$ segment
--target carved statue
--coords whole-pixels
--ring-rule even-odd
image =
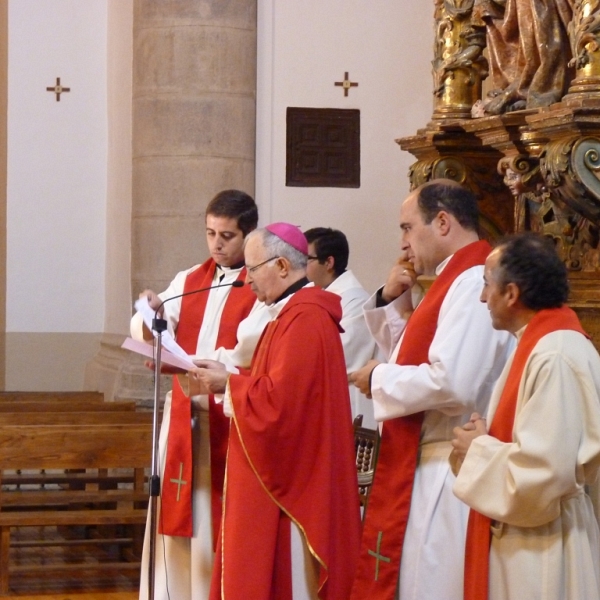
[[[540,232],[543,228],[540,218],[540,209],[544,202],[546,194],[540,174],[539,165],[527,157],[521,156],[501,159],[498,165],[498,171],[503,177],[503,182],[510,191],[514,199],[514,223],[515,233],[526,231]]]
[[[472,26],[471,17],[474,0],[435,0],[436,37],[432,64],[434,80],[434,101],[435,107],[434,118],[438,117],[461,118],[468,117],[472,105],[481,95],[481,82],[488,74],[487,61],[483,55],[485,44],[485,28],[482,23],[477,26]]]
[[[575,72],[569,65],[571,50],[567,29],[572,17],[572,0],[474,0],[473,17],[485,24],[487,33],[487,45],[493,89],[483,101],[484,114],[500,114],[509,111],[543,107],[559,101],[566,92]]]
[[[500,159],[498,170],[504,178],[504,183],[510,190],[515,200],[515,232],[532,231],[553,239],[559,255],[565,263],[568,269],[574,271],[597,271],[599,266],[599,230],[591,221],[573,210],[559,198],[554,196],[548,191],[536,160],[522,156]]]

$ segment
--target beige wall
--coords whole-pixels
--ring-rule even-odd
[[[114,235],[116,221],[107,209],[107,157],[108,133],[107,86],[108,0],[9,0],[8,5],[8,125],[6,161],[7,166],[6,285],[6,389],[82,389],[85,364],[98,346],[108,313],[106,297],[116,295],[115,291],[106,289],[107,274],[116,275],[107,264],[108,229]],[[54,84],[57,76],[70,91],[62,94],[60,102],[45,88]],[[128,247],[123,252],[128,266]]]
[[[8,74],[8,0],[0,0],[0,389],[4,389],[6,368],[5,359],[6,352],[5,345],[6,317],[6,236],[7,174],[7,96]]]
[[[282,220],[300,225],[304,229],[323,225],[340,229],[347,235],[350,246],[350,267],[370,292],[383,282],[399,251],[399,205],[408,191],[408,168],[416,159],[400,149],[394,139],[413,134],[430,120],[433,106],[431,67],[433,40],[433,2],[374,0],[367,2],[349,2],[345,0],[261,0],[259,8],[257,150],[257,198],[263,223]],[[361,114],[361,187],[357,189],[285,187],[286,150],[286,110],[288,106],[303,107],[359,109]],[[350,89],[347,98],[334,82],[342,80],[345,71],[360,86]]]
[[[84,373],[86,363],[92,359],[100,344],[101,333],[44,333],[10,332],[6,334],[6,390],[33,391],[64,391],[84,389]]]
[[[96,345],[92,360],[88,353],[85,353],[83,385],[86,389],[103,391],[108,399],[112,399],[118,393],[115,389],[116,377],[127,360],[133,360],[129,353],[119,348],[127,332],[131,313],[131,226],[132,204],[132,128],[133,30],[133,0],[107,0],[107,127],[108,131],[106,221],[105,307],[104,332],[95,337]],[[83,344],[91,340],[83,333],[79,341]],[[82,374],[82,363],[78,363],[77,373]],[[81,386],[80,376],[76,382]]]
[[[127,331],[130,317],[131,281],[130,273],[131,253],[132,137],[132,79],[133,63],[132,56],[133,34],[133,0],[108,0],[107,29],[107,100],[108,122],[107,188],[105,292],[105,322],[104,331],[108,333],[123,333]]]

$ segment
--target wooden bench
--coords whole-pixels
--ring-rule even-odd
[[[102,412],[136,410],[136,403],[132,401],[106,402],[89,402],[77,400],[73,401],[39,400],[41,401],[29,400],[0,400],[0,413],[35,412],[83,412],[98,411]]]
[[[1,425],[118,425],[152,425],[153,417],[152,412],[116,411],[97,411],[93,412],[39,412],[1,413],[0,419]],[[99,474],[89,473],[76,473],[72,471],[52,472],[48,473],[43,470],[33,472],[29,470],[25,472],[21,469],[14,472],[3,471],[1,481],[5,491],[15,486],[17,490],[25,486],[36,486],[46,489],[52,485],[68,485],[81,488],[86,483],[102,483],[106,488],[133,481],[131,475],[115,473],[109,475],[103,472]],[[17,502],[17,496],[9,498],[5,497],[5,502]]]
[[[9,401],[63,401],[104,402],[104,393],[92,391],[42,392],[3,391],[0,391],[0,402]]]
[[[0,464],[3,470],[53,469],[68,470],[86,470],[81,476],[94,475],[95,481],[81,477],[84,484],[79,490],[66,486],[51,490],[0,491],[0,595],[8,595],[10,575],[38,572],[46,576],[68,572],[129,570],[139,568],[139,561],[128,562],[118,561],[70,565],[49,563],[42,565],[13,565],[10,560],[11,530],[16,527],[81,526],[87,527],[104,525],[121,526],[137,525],[139,530],[145,523],[147,494],[144,490],[144,469],[151,464],[152,425],[148,423],[141,424],[51,425],[0,425]],[[134,474],[131,489],[102,489],[102,473],[113,469],[131,469]],[[72,544],[86,544],[89,539],[67,541]]]
[[[30,424],[41,424],[45,419],[48,424],[76,424],[75,415],[82,413],[116,414],[121,415],[126,412],[133,414],[146,414],[135,412],[136,406],[135,402],[101,402],[97,401],[65,400],[60,401],[44,399],[39,401],[29,400],[0,400],[0,423],[27,424],[26,419],[30,419]],[[89,474],[80,475],[80,481],[75,482],[75,474],[64,472],[60,474],[39,472],[23,472],[20,467],[13,473],[5,473],[2,481],[3,485],[35,485],[46,486],[52,484],[67,484],[80,487],[86,481],[92,484]],[[122,419],[119,415],[112,421],[99,416],[94,418],[90,416],[83,424],[122,423],[126,424],[132,422],[126,418]],[[111,485],[131,481],[129,477],[113,476]],[[133,422],[146,422],[147,417],[136,417]],[[23,421],[18,421],[17,414],[24,414]],[[41,415],[38,421],[34,414]],[[5,467],[0,462],[0,469]],[[108,479],[103,483],[108,486]]]
[[[125,425],[134,424],[152,424],[153,413],[148,411],[126,411],[109,411],[51,412],[29,412],[1,413],[0,418],[0,425],[102,425],[121,424]]]

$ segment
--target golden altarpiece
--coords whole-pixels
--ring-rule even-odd
[[[552,238],[569,271],[571,286],[570,304],[578,313],[584,326],[600,349],[600,0],[556,0],[540,3],[535,0],[435,0],[435,35],[433,65],[433,113],[431,121],[415,135],[397,140],[400,147],[417,157],[409,172],[412,189],[430,179],[445,177],[461,182],[477,194],[482,214],[482,229],[491,239],[510,232],[535,231]],[[490,91],[483,95],[484,84]]]

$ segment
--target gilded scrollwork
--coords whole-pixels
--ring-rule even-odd
[[[583,69],[591,63],[591,55],[600,49],[599,37],[600,35],[600,14],[597,12],[600,5],[600,0],[575,0],[573,7],[573,17],[568,26],[568,30],[573,58],[569,64],[578,70]]]
[[[540,166],[547,187],[568,206],[576,212],[596,224],[600,224],[600,138],[588,137],[571,136],[547,144],[540,158]]]
[[[548,168],[548,154],[544,155],[541,161],[525,155],[506,157],[499,161],[498,170],[514,198],[515,222],[515,232],[531,231],[552,238],[560,256],[570,270],[577,271],[589,269],[596,261],[593,257],[598,254],[598,227],[564,202],[558,191],[569,177],[569,151],[564,148],[553,147],[550,152],[556,161]]]
[[[453,180],[459,183],[464,184],[467,179],[467,169],[463,160],[452,156],[448,156],[435,160],[432,166],[432,179],[444,178]]]
[[[450,117],[455,118],[468,117],[472,106],[481,95],[481,82],[488,72],[487,61],[483,54],[485,46],[485,28],[471,21],[474,0],[436,0],[435,8],[436,36],[433,65],[435,107],[434,118]]]
[[[466,167],[463,161],[458,158],[450,156],[446,156],[428,161],[419,161],[413,164],[409,169],[410,188],[413,189],[431,180],[441,178],[450,179],[459,183],[464,184],[467,180],[468,175]]]
[[[410,189],[413,190],[422,184],[430,180],[431,178],[432,161],[421,160],[414,163],[409,167],[408,176],[410,183]]]
[[[539,215],[541,222],[540,232],[553,238],[560,254],[570,270],[597,271],[599,267],[600,183],[598,176],[600,169],[600,140],[592,137],[572,137],[548,143],[540,158],[540,171],[545,184],[545,193]]]

